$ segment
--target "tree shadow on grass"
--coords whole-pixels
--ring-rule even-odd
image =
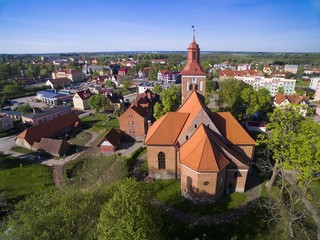
[[[18,158],[8,155],[3,155],[1,156],[0,157],[0,170],[12,169],[13,168],[27,166],[32,164],[33,163],[29,160],[24,159],[22,158]],[[29,155],[31,154],[27,154],[25,155]],[[23,157],[24,155],[20,156]]]

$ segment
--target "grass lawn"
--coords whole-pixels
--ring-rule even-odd
[[[156,195],[159,200],[171,206],[176,209],[180,210],[184,212],[193,212],[203,216],[215,214],[220,213],[239,207],[244,202],[246,198],[246,194],[242,193],[237,193],[237,192],[223,196],[220,200],[215,203],[199,205],[200,204],[195,204],[183,197],[180,192],[180,180],[157,180],[151,183],[151,189]]]
[[[81,119],[82,123],[85,127],[86,128],[90,128],[91,130],[99,132],[99,131],[103,130],[107,131],[111,129],[112,128],[119,128],[118,118],[116,116],[112,115],[107,115],[102,113],[98,113],[93,116],[88,116]]]
[[[31,194],[35,192],[39,191],[52,187],[52,183],[51,172],[49,168],[45,166],[38,164],[34,164],[27,160],[16,158],[9,156],[0,156],[0,192],[5,194],[6,198],[9,202],[13,202],[18,201]]]
[[[35,154],[35,152],[31,150],[21,147],[17,146],[13,146],[11,149],[11,151],[24,154]]]
[[[68,141],[71,145],[72,144],[80,146],[84,146],[91,138],[91,134],[87,132],[82,131],[82,132],[79,133],[73,138]]]

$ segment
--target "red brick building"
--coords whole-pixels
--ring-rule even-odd
[[[122,135],[121,132],[121,130],[112,128],[104,137],[99,143],[97,146],[99,149],[101,154],[103,154],[114,153],[120,143]]]
[[[189,45],[188,52],[188,63],[182,72],[182,98],[183,103],[176,112],[169,112],[155,122],[149,129],[145,141],[147,148],[149,175],[158,179],[181,178],[181,189],[182,195],[195,200],[203,199],[210,200],[216,200],[220,198],[224,192],[234,192],[232,191],[244,192],[248,173],[253,157],[255,142],[245,130],[229,112],[221,112],[213,113],[204,105],[205,85],[205,74],[200,65],[199,58],[199,48],[193,37],[193,42]]]

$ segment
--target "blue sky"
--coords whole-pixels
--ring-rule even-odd
[[[239,51],[304,52],[320,52],[320,0],[156,0],[124,0],[120,1],[108,0],[0,0],[0,53],[39,53],[72,52],[117,51],[163,51],[185,50],[192,39],[192,33],[191,24],[196,26],[196,39],[202,51]]]

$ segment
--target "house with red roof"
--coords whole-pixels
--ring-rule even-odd
[[[300,105],[301,106],[300,113],[302,116],[306,116],[308,107],[307,101],[309,100],[309,97],[305,96],[299,96],[294,94],[290,95],[285,95],[281,93],[278,93],[275,97],[275,98],[273,103],[275,107],[285,107],[289,105],[290,104]]]
[[[189,45],[188,52],[188,62],[182,72],[182,104],[176,112],[169,112],[156,121],[149,128],[145,140],[147,147],[148,168],[150,176],[157,179],[181,178],[181,191],[182,195],[192,200],[199,201],[216,201],[226,192],[244,192],[245,190],[248,175],[254,155],[255,142],[251,137],[232,115],[230,112],[217,112],[213,113],[205,106],[205,73],[200,64],[200,50],[198,45],[193,37],[193,42]]]
[[[73,98],[74,109],[81,110],[85,110],[90,108],[88,102],[89,99],[92,95],[91,91],[88,88],[87,90],[83,90],[75,93],[75,94]]]
[[[120,129],[116,129],[112,128],[113,129],[109,130],[102,140],[98,143],[97,147],[98,147],[101,154],[103,154],[114,153],[119,145],[121,140],[122,134]]]

